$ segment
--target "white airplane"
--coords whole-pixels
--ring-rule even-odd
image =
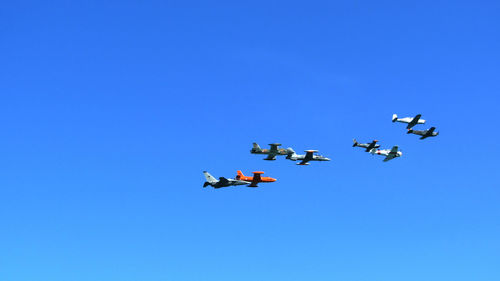
[[[386,162],[397,157],[401,157],[402,156],[402,152],[400,151],[398,151],[398,146],[396,145],[397,146],[393,146],[391,150],[387,149],[382,150],[373,148],[370,152],[373,155],[377,154],[378,155],[382,155],[387,157],[382,161]]]
[[[412,117],[398,118],[397,114],[393,114],[392,121],[393,122],[395,122],[408,123],[407,128],[407,129],[411,129],[413,127],[418,124],[424,124],[426,121],[422,119],[419,118],[421,118],[421,114],[418,114],[414,117]]]
[[[302,160],[299,164],[298,162],[297,165],[309,165],[308,161],[330,161],[330,159],[321,155],[313,154],[318,152],[318,150],[305,150],[306,154],[304,155],[300,155],[295,153],[295,152],[292,148],[288,148],[287,150],[289,154],[286,158],[293,161]]]

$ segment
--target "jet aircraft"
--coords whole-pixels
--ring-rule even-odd
[[[410,134],[410,133],[422,136],[419,138],[422,140],[428,137],[434,137],[438,135],[439,133],[440,132],[435,132],[433,131],[437,128],[433,127],[429,128],[431,129],[425,130],[417,130],[409,129],[407,133]]]
[[[398,157],[402,156],[402,152],[398,150],[398,146],[396,145],[397,146],[393,146],[392,149],[383,149],[385,150],[375,149],[375,148],[370,151],[371,154],[376,155],[374,154],[386,156],[386,158],[382,161],[386,162],[397,157]]]
[[[257,183],[264,182],[274,182],[277,180],[276,179],[269,177],[264,177],[260,176],[265,173],[260,171],[253,172],[253,176],[244,176],[244,174],[239,170],[238,169],[236,178],[234,179],[239,180],[246,181],[250,183],[247,187],[258,187]]]
[[[211,186],[215,188],[228,187],[228,186],[245,185],[249,184],[252,182],[236,179],[230,179],[222,177],[218,178],[220,179],[218,180],[206,171],[203,171],[204,176],[205,176],[207,181],[205,182],[203,186],[204,188],[210,185]]]
[[[297,165],[309,165],[308,161],[330,161],[330,159],[326,157],[319,155],[315,155],[313,154],[319,151],[315,150],[305,150],[306,154],[304,155],[300,155],[296,154],[294,150],[292,148],[287,148],[288,154],[289,155],[285,158],[293,161],[302,160],[299,164],[298,162]]]
[[[360,147],[365,148],[365,151],[368,152],[372,149],[375,148],[379,148],[380,146],[381,145],[377,144],[378,140],[374,140],[370,143],[358,143],[356,139],[353,139],[353,147]]]
[[[418,124],[424,124],[426,121],[422,119],[419,118],[421,118],[421,114],[418,114],[414,117],[412,117],[398,118],[397,114],[393,114],[392,121],[392,122],[396,122],[407,123],[407,129],[411,129],[413,127]]]
[[[258,144],[254,142],[252,148],[250,152],[253,154],[268,154],[267,158],[264,158],[264,160],[276,160],[276,155],[287,155],[287,151],[288,150],[278,147],[282,145],[278,143],[268,144],[270,145],[270,149],[261,149],[259,145]]]

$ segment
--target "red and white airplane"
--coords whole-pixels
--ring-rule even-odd
[[[397,157],[401,157],[402,156],[402,152],[398,150],[398,146],[396,145],[397,146],[393,146],[391,150],[387,149],[382,150],[373,148],[370,152],[371,154],[376,155],[374,154],[379,155],[386,156],[386,158],[382,161],[386,162],[393,159]]]

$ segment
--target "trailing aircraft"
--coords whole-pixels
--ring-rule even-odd
[[[268,154],[267,158],[264,158],[264,160],[276,160],[276,155],[286,155],[288,154],[286,149],[280,148],[278,147],[282,145],[278,143],[268,144],[270,145],[270,149],[261,149],[259,145],[258,144],[254,142],[252,148],[250,152],[253,154]]]
[[[258,187],[257,183],[264,182],[274,182],[277,180],[276,179],[269,177],[264,177],[260,176],[265,173],[260,171],[252,172],[254,176],[244,176],[244,174],[239,170],[237,171],[237,175],[234,179],[239,180],[250,182],[249,183],[248,187]]]
[[[288,154],[289,155],[285,158],[293,161],[302,160],[301,162],[296,165],[309,165],[308,161],[330,161],[330,159],[326,157],[319,155],[315,155],[313,154],[318,152],[318,150],[305,150],[306,154],[304,155],[300,155],[296,154],[294,150],[291,148],[287,148]]]
[[[397,157],[401,157],[402,156],[402,152],[398,150],[398,146],[396,145],[397,146],[393,146],[392,149],[383,149],[385,150],[375,149],[375,148],[370,151],[371,154],[376,155],[374,154],[386,156],[386,158],[382,161],[386,162]]]
[[[421,118],[421,114],[418,114],[414,117],[412,117],[398,118],[397,114],[393,114],[392,121],[392,122],[396,122],[407,123],[407,129],[411,129],[413,127],[418,124],[424,124],[426,121],[422,119],[419,118]]]
[[[215,188],[227,187],[229,186],[244,185],[251,184],[249,183],[251,182],[237,179],[230,179],[222,177],[218,178],[220,179],[218,180],[206,171],[202,171],[207,181],[205,182],[203,186],[204,188],[210,185],[211,186]]]
[[[440,132],[435,132],[433,131],[437,128],[433,127],[429,128],[431,129],[425,130],[417,130],[409,129],[407,133],[410,134],[414,134],[422,136],[419,138],[422,140],[428,137],[434,137],[440,134],[438,133]]]
[[[379,148],[380,146],[381,145],[377,144],[378,140],[374,140],[370,143],[358,143],[356,139],[353,139],[353,147],[360,147],[365,148],[365,151],[368,152],[372,149],[375,148]]]

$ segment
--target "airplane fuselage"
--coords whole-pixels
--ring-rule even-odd
[[[373,149],[369,152],[372,154],[377,155],[388,156],[390,154],[391,150],[387,149],[382,150],[378,149]],[[399,150],[396,154],[396,157],[398,157],[402,156],[402,152],[400,151]]]
[[[326,157],[318,155],[313,155],[312,159],[308,160],[311,161],[330,161],[330,159]],[[290,156],[286,158],[292,160],[294,161],[307,159],[306,158],[306,155],[298,155],[296,156]]]
[[[374,148],[379,148],[380,146],[379,144],[371,143],[358,143],[354,146],[365,148],[368,152],[369,151]]]
[[[281,149],[281,148],[275,151],[271,151],[270,149],[265,149],[257,150],[253,149],[249,151],[253,154],[270,154],[283,155],[287,155],[287,153],[286,149]]]
[[[414,117],[412,117],[398,118],[396,113],[395,115],[394,113],[392,121],[393,122],[407,123],[407,129],[411,129],[414,126],[418,124],[424,124],[426,121],[422,119],[421,118],[421,114],[418,114]]]
[[[415,130],[409,129],[407,133],[409,134],[413,134],[421,136],[420,140],[421,139],[424,139],[428,137],[434,137],[440,134],[438,133],[440,132],[434,132],[434,126],[432,129],[428,130]]]
[[[249,183],[253,181],[254,177],[248,176],[237,176],[236,178],[243,181],[248,181]],[[269,177],[261,177],[259,182],[275,182],[276,180],[275,178]]]
[[[250,182],[239,180],[227,179],[227,182],[225,182],[219,181],[215,183],[211,183],[207,182],[204,184],[204,188],[205,187],[209,185],[215,188],[219,188],[231,186],[247,185],[251,183]]]

